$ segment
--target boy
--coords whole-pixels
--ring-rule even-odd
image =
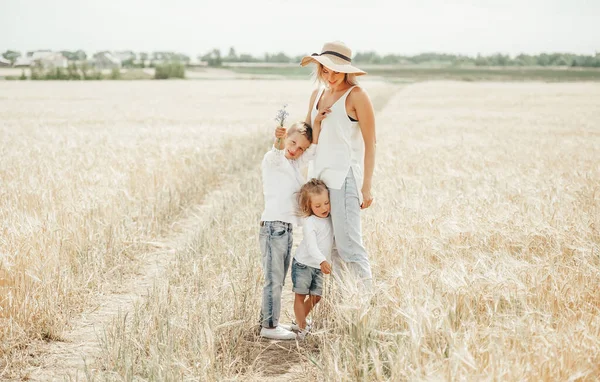
[[[320,130],[320,124],[313,129],[307,124],[303,122],[299,122],[292,125],[287,131],[283,128],[276,128],[276,138],[273,149],[266,153],[261,164],[265,208],[261,217],[259,241],[262,254],[262,264],[265,282],[264,282],[261,313],[261,328],[260,335],[266,338],[282,340],[295,339],[296,335],[287,327],[279,326],[279,318],[281,310],[281,295],[284,282],[291,261],[292,237],[292,227],[300,223],[297,211],[296,195],[305,181],[301,171],[314,156],[316,149],[316,144]]]

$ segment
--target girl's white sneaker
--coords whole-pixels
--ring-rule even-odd
[[[307,325],[307,328],[303,330],[299,330],[296,335],[298,340],[304,340],[308,334],[309,332],[309,328]]]
[[[292,323],[289,329],[298,332],[302,330],[300,328],[295,321],[292,321]],[[310,330],[312,327],[312,320],[308,319],[306,319],[306,330]]]

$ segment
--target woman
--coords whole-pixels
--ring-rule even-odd
[[[366,92],[356,84],[356,77],[367,73],[351,65],[351,51],[343,42],[331,42],[324,45],[320,54],[315,53],[302,59],[301,65],[316,64],[315,75],[321,86],[312,93],[310,100],[306,123],[313,125],[317,115],[324,119],[321,123],[322,128],[314,161],[309,176],[321,179],[326,183],[330,191],[331,211],[336,247],[332,255],[334,273],[339,276],[340,268],[346,268],[370,289],[372,277],[371,269],[367,254],[363,244],[360,217],[360,210],[369,207],[372,203],[371,185],[375,159],[375,123],[373,106]]]

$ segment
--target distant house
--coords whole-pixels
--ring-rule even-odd
[[[93,61],[95,68],[100,70],[107,69],[116,69],[114,68],[121,69],[121,60],[109,52],[100,52],[95,55]]]
[[[134,52],[130,51],[117,51],[111,53],[113,57],[115,57],[121,61],[121,64],[122,62],[131,60],[132,62],[137,59],[136,55]]]
[[[13,66],[16,67],[29,67],[32,65],[32,61],[30,57],[18,57]]]
[[[0,57],[0,67],[3,67],[12,66],[12,65],[11,61],[8,60],[1,56]]]
[[[37,64],[41,66],[46,69],[61,68],[68,68],[68,59],[58,52],[46,51],[37,51],[35,52],[30,52],[24,57],[20,57],[15,61],[14,66],[17,67],[29,67]]]
[[[207,66],[207,62],[205,61],[200,60],[200,58],[196,57],[192,57],[194,58],[191,58],[188,64],[190,66],[194,67]]]
[[[68,68],[68,59],[62,54],[58,52],[50,52],[36,55],[37,51],[33,56],[33,62],[40,62],[41,66],[47,69],[54,68]]]

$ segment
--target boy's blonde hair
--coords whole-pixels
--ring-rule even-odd
[[[318,82],[325,85],[327,83],[323,77],[323,65],[317,62],[315,68],[315,69],[312,74],[314,79]],[[347,84],[351,86],[359,85],[356,76],[357,78],[356,74],[350,73],[345,73],[345,75],[344,79]]]
[[[302,217],[307,217],[312,215],[311,202],[311,194],[315,195],[319,195],[323,192],[328,192],[328,189],[325,183],[321,180],[314,178],[303,185],[298,193],[297,199],[298,205],[298,215]]]
[[[287,135],[289,136],[292,134],[297,133],[306,137],[309,142],[312,143],[313,138],[313,134],[312,127],[304,122],[296,122],[289,127],[287,131]]]

